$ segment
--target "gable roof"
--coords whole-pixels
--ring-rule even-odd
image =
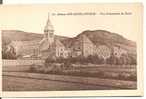
[[[56,39],[55,38],[55,42],[53,43],[55,43],[55,47],[66,47],[64,45],[60,40]]]

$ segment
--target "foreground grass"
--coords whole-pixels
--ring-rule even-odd
[[[65,85],[64,87],[58,84],[62,83],[66,84],[68,87],[66,88],[72,90],[76,87],[78,91],[81,87],[82,90],[86,90],[86,86],[88,90],[91,89],[97,89],[97,90],[101,88],[102,90],[105,89],[109,90],[110,89],[136,89],[136,87],[137,83],[134,81],[127,81],[119,80],[105,79],[90,77],[71,76],[62,75],[58,75],[37,73],[18,72],[3,72],[3,85],[5,88],[3,89],[8,89],[12,88],[12,90],[16,88],[16,89],[20,90],[24,88],[27,88],[24,90],[29,90],[29,87],[32,91],[33,90],[36,88],[41,88],[45,90],[43,86],[45,86],[49,89],[51,90],[55,90],[59,88],[61,88],[61,90],[66,90]],[[44,83],[45,81],[47,84],[46,86]],[[70,86],[73,84],[75,86]],[[38,83],[39,81],[39,85],[37,85]],[[49,88],[51,87],[52,89]]]
[[[110,68],[110,66],[106,67],[107,66],[91,67],[93,68],[89,67],[81,67],[63,68],[59,66],[40,66],[32,65],[28,71],[27,72],[41,73],[45,74],[49,74],[66,75],[76,76],[89,77],[95,77],[109,79],[125,80],[130,81],[137,81],[136,70],[136,68],[130,67],[130,64],[128,68],[128,66],[121,66],[121,68],[118,67],[120,66],[115,67],[115,66]]]

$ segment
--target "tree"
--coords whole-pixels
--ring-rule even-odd
[[[2,53],[2,58],[5,59],[16,59],[16,52],[13,46],[9,45],[8,45],[4,47],[3,46]]]
[[[111,52],[110,48],[104,45],[102,45],[98,47],[97,50],[97,54],[99,58],[103,58],[105,64],[106,62],[106,60],[111,56]]]
[[[16,59],[16,53],[14,48],[11,44],[10,46],[11,40],[7,37],[2,37],[2,59]]]

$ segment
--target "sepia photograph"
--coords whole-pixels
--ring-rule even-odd
[[[122,91],[127,90],[127,92],[140,90],[139,83],[139,74],[142,67],[140,59],[140,55],[142,54],[141,48],[142,40],[142,5],[138,3],[133,4],[66,4],[38,5],[7,5],[1,6],[0,11],[1,33],[1,43],[2,45],[1,49],[2,60],[2,92],[51,92],[62,91],[60,92],[69,91],[98,91],[116,91]],[[138,40],[141,38],[141,41]],[[140,94],[140,92],[136,94]]]

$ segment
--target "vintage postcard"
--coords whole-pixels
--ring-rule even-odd
[[[1,5],[0,8],[1,49],[1,97],[50,97],[83,96],[143,96],[143,31],[143,5],[140,3],[106,4],[102,3],[100,4],[61,4],[39,5]]]

